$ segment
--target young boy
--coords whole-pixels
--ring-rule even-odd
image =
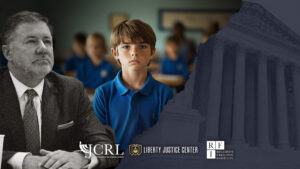
[[[163,60],[159,72],[163,74],[174,75],[179,75],[186,80],[188,79],[189,72],[188,70],[188,66],[184,58],[180,57],[178,52],[179,50],[180,43],[178,38],[174,36],[171,36],[167,38],[165,47],[166,49],[166,56]]]
[[[113,66],[108,62],[104,60],[104,56],[107,50],[105,39],[101,34],[97,33],[93,33],[88,36],[86,44],[86,49],[88,57],[83,63],[79,64],[77,71],[76,77],[83,82],[83,84],[89,94],[93,94],[95,89],[102,84],[113,79],[115,75],[115,70]]]
[[[86,36],[86,34],[80,32],[76,34],[75,35],[73,39],[72,50],[73,48],[73,55],[66,61],[64,66],[65,72],[66,75],[75,77],[77,69],[79,64],[83,62],[87,58],[85,50]]]
[[[96,115],[103,124],[110,125],[114,130],[116,134],[116,141],[120,146],[120,151],[125,151],[132,140],[134,136],[148,129],[158,121],[160,113],[168,100],[172,98],[172,92],[170,88],[163,84],[153,79],[151,73],[147,71],[147,67],[154,55],[156,50],[155,46],[156,38],[152,28],[147,24],[139,20],[128,20],[130,21],[125,21],[116,26],[111,34],[111,52],[114,57],[121,65],[121,70],[113,80],[104,84],[97,88],[95,95],[93,106]]]

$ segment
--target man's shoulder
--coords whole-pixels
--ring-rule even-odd
[[[95,100],[101,99],[102,100],[106,100],[114,95],[115,91],[116,93],[115,86],[113,80],[109,81],[103,84],[96,88],[95,95]]]
[[[2,79],[5,73],[8,73],[8,68],[6,67],[0,67],[0,79]]]
[[[58,86],[58,88],[68,88],[81,87],[82,85],[82,83],[78,80],[73,77],[65,76],[66,75],[61,75],[53,71],[49,73],[45,78],[51,82],[54,83],[55,86]]]

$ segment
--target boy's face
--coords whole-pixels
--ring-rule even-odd
[[[85,48],[84,44],[82,44],[76,41],[73,41],[73,45],[72,46],[73,50],[77,56],[82,57],[84,57],[85,53],[85,49],[83,48]]]
[[[170,59],[172,60],[176,60],[178,57],[178,53],[179,47],[176,43],[172,42],[167,42],[165,47],[166,49],[167,54]]]
[[[147,69],[147,67],[150,61],[154,56],[156,49],[154,48],[151,53],[151,49],[150,44],[146,43],[141,39],[133,42],[131,39],[126,37],[127,38],[124,38],[122,43],[117,46],[116,50],[112,48],[111,51],[115,59],[120,61],[122,69],[138,71],[138,70],[142,70]]]
[[[88,38],[87,41],[86,45],[86,49],[88,56],[92,59],[94,58],[101,59],[105,52],[103,48],[101,42],[100,44],[100,40],[93,38]]]

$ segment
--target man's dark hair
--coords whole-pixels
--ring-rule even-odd
[[[52,35],[53,35],[52,26],[49,24],[48,19],[39,13],[35,12],[27,11],[21,11],[9,17],[5,23],[3,27],[1,36],[2,42],[3,45],[7,45],[12,37],[11,35],[12,35],[20,24],[27,23],[32,23],[43,22],[47,24]]]
[[[73,40],[78,43],[84,45],[85,45],[87,37],[87,35],[83,32],[79,32],[75,34]]]

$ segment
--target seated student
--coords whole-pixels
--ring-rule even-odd
[[[173,30],[173,36],[177,37],[179,40],[179,55],[183,57],[186,61],[189,66],[193,64],[195,56],[196,56],[196,46],[194,41],[190,39],[185,36],[185,28],[184,24],[180,22],[176,22],[173,26],[172,32]]]
[[[76,74],[77,69],[78,65],[82,62],[87,58],[85,50],[86,36],[86,34],[81,32],[76,34],[75,35],[73,39],[72,50],[73,48],[73,54],[65,63],[64,67],[65,71],[65,75],[72,76],[74,77]]]
[[[153,79],[151,72],[147,71],[147,67],[154,55],[156,50],[155,46],[156,40],[155,34],[149,25],[139,20],[128,20],[130,21],[125,21],[116,26],[111,34],[111,52],[114,57],[121,65],[121,69],[113,80],[98,87],[96,91],[93,105],[95,114],[103,124],[110,125],[114,130],[116,134],[116,141],[120,146],[120,151],[125,151],[132,140],[134,136],[148,129],[156,123],[164,106],[170,98],[174,95],[169,87]]]
[[[179,75],[186,80],[188,79],[188,77],[189,73],[187,64],[184,58],[180,57],[178,52],[179,50],[179,41],[176,36],[171,36],[167,38],[165,47],[166,51],[166,56],[162,61],[161,67],[159,71],[159,73],[171,75]]]
[[[76,77],[83,82],[83,84],[89,94],[93,94],[95,89],[102,84],[113,79],[115,75],[115,70],[113,66],[108,62],[104,60],[104,56],[107,50],[105,39],[101,34],[97,33],[93,33],[88,36],[86,44],[86,49],[88,57],[86,60],[78,65]]]

